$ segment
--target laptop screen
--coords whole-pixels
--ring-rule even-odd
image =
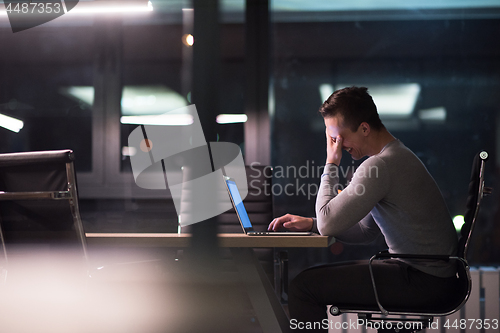
[[[231,197],[234,203],[235,208],[242,224],[244,228],[244,229],[249,230],[247,229],[252,229],[252,226],[246,210],[245,208],[237,187],[235,182],[231,179],[226,179],[226,181],[229,191]]]

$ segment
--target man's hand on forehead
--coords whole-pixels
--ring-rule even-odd
[[[342,150],[343,140],[341,136],[339,135],[335,137],[333,137],[328,133],[328,129],[324,132],[326,133],[327,143],[327,159],[326,163],[332,163],[338,166],[340,163],[342,156]]]

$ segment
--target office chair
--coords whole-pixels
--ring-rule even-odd
[[[5,280],[11,257],[16,259],[28,252],[34,256],[42,252],[52,255],[73,255],[72,259],[81,259],[83,270],[87,270],[87,251],[84,231],[79,211],[77,190],[74,166],[74,155],[72,150],[62,150],[58,151],[44,151],[0,154],[0,239],[2,248],[4,265],[0,264]]]
[[[447,316],[459,310],[467,301],[471,292],[472,282],[466,257],[471,237],[477,218],[483,196],[491,193],[492,189],[484,186],[485,164],[488,159],[487,151],[481,151],[474,158],[464,219],[465,223],[462,227],[456,256],[434,255],[394,254],[384,251],[377,254],[369,259],[369,271],[377,305],[376,307],[354,307],[348,308],[334,304],[330,308],[330,313],[335,316],[345,313],[356,313],[363,323],[371,322],[373,327],[381,327],[380,321],[389,322],[414,322],[407,327],[416,327],[404,330],[404,332],[415,332],[429,326],[436,316]],[[461,285],[461,291],[455,295],[450,295],[449,303],[439,308],[431,306],[425,309],[418,309],[386,308],[380,302],[372,267],[373,260],[390,259],[388,258],[417,259],[453,261],[458,261],[457,272]],[[399,332],[395,328],[393,332]]]

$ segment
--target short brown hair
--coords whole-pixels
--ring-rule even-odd
[[[384,126],[381,121],[375,104],[366,87],[355,87],[354,86],[335,91],[322,105],[319,110],[322,116],[326,118],[337,116],[341,116],[343,122],[343,126],[350,128],[354,132],[356,132],[362,122],[369,123],[370,127],[376,130],[381,130]]]

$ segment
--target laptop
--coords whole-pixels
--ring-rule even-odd
[[[228,192],[232,203],[244,232],[246,234],[250,236],[305,236],[314,235],[314,232],[305,232],[283,231],[266,231],[260,232],[254,230],[242,200],[238,189],[235,180],[232,178],[224,176],[225,181]]]

